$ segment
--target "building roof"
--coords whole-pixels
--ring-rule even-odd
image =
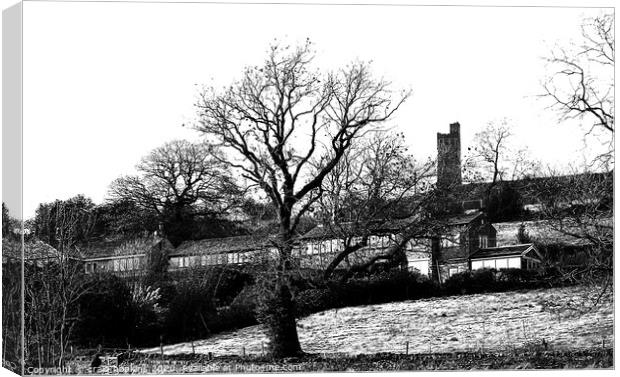
[[[388,220],[390,221],[377,221],[374,223],[360,225],[355,223],[342,223],[335,225],[327,225],[319,224],[301,237],[302,240],[340,238],[363,235],[364,234],[371,234],[392,233],[400,231],[415,221],[413,216],[407,218]],[[454,226],[465,225],[470,223],[479,217],[483,215],[483,212],[478,211],[476,212],[445,217],[437,220],[447,226]]]
[[[215,254],[230,252],[235,252],[255,250],[261,249],[267,247],[272,246],[275,236],[266,236],[247,235],[243,236],[239,236],[220,238],[214,238],[182,242],[174,251],[169,254],[171,256],[192,255]]]
[[[145,254],[162,241],[169,242],[163,238],[154,236],[147,236],[146,237],[107,239],[96,241],[91,241],[78,248],[83,259],[90,259],[112,257],[126,255],[134,255]]]
[[[445,224],[450,226],[465,225],[470,223],[483,215],[483,212],[479,211],[475,211],[475,212],[456,215],[448,217],[441,219]]]
[[[24,258],[26,261],[30,261],[50,259],[54,259],[60,257],[60,252],[49,244],[37,239],[25,241],[24,244]],[[4,239],[2,241],[2,256],[3,262],[10,260],[21,260],[22,254],[21,242]],[[77,257],[71,253],[73,258]]]
[[[351,222],[327,225],[320,224],[316,226],[302,236],[301,237],[302,240],[318,239],[341,238],[361,235],[369,233],[377,234],[397,231],[407,224],[408,219],[402,219],[398,220],[395,220],[383,222],[377,221],[373,223],[365,224],[359,224]]]
[[[499,247],[485,248],[480,249],[473,253],[470,257],[472,259],[480,259],[496,257],[503,256],[519,256],[524,255],[533,250],[537,250],[533,244],[529,243],[530,244],[524,244],[504,246]]]

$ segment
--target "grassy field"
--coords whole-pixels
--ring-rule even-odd
[[[552,352],[609,348],[613,343],[613,304],[610,297],[606,297],[596,306],[592,307],[592,298],[596,296],[597,291],[584,287],[566,287],[562,288],[457,296],[337,309],[314,314],[298,321],[299,336],[304,351],[317,355],[347,357],[362,354],[390,353],[395,354],[417,354],[513,352],[517,349],[531,349],[535,348]],[[204,340],[164,346],[165,355],[193,354],[234,355],[261,355],[267,347],[267,339],[261,326],[252,326],[234,332],[219,334]],[[149,353],[160,353],[159,347],[142,351]]]

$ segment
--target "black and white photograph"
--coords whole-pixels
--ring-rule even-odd
[[[3,61],[2,130],[2,367],[18,375],[141,375],[353,372],[585,370],[589,373],[611,375],[615,367],[614,305],[615,15],[614,5],[569,2],[544,4],[369,2],[25,1],[6,4],[2,18]]]

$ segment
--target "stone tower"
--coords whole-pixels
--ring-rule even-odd
[[[462,184],[461,169],[461,158],[460,135],[460,124],[457,122],[450,124],[450,133],[447,134],[437,133],[437,149],[438,153],[437,160],[437,186],[440,188],[447,188],[451,186]]]

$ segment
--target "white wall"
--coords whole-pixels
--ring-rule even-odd
[[[409,260],[408,263],[408,268],[410,270],[416,269],[423,275],[429,276],[430,264],[430,259],[428,258],[424,259]]]
[[[496,269],[509,268],[521,268],[521,257],[502,257],[498,258],[481,260],[473,260],[471,265],[472,270],[482,269],[483,268],[492,268]]]

